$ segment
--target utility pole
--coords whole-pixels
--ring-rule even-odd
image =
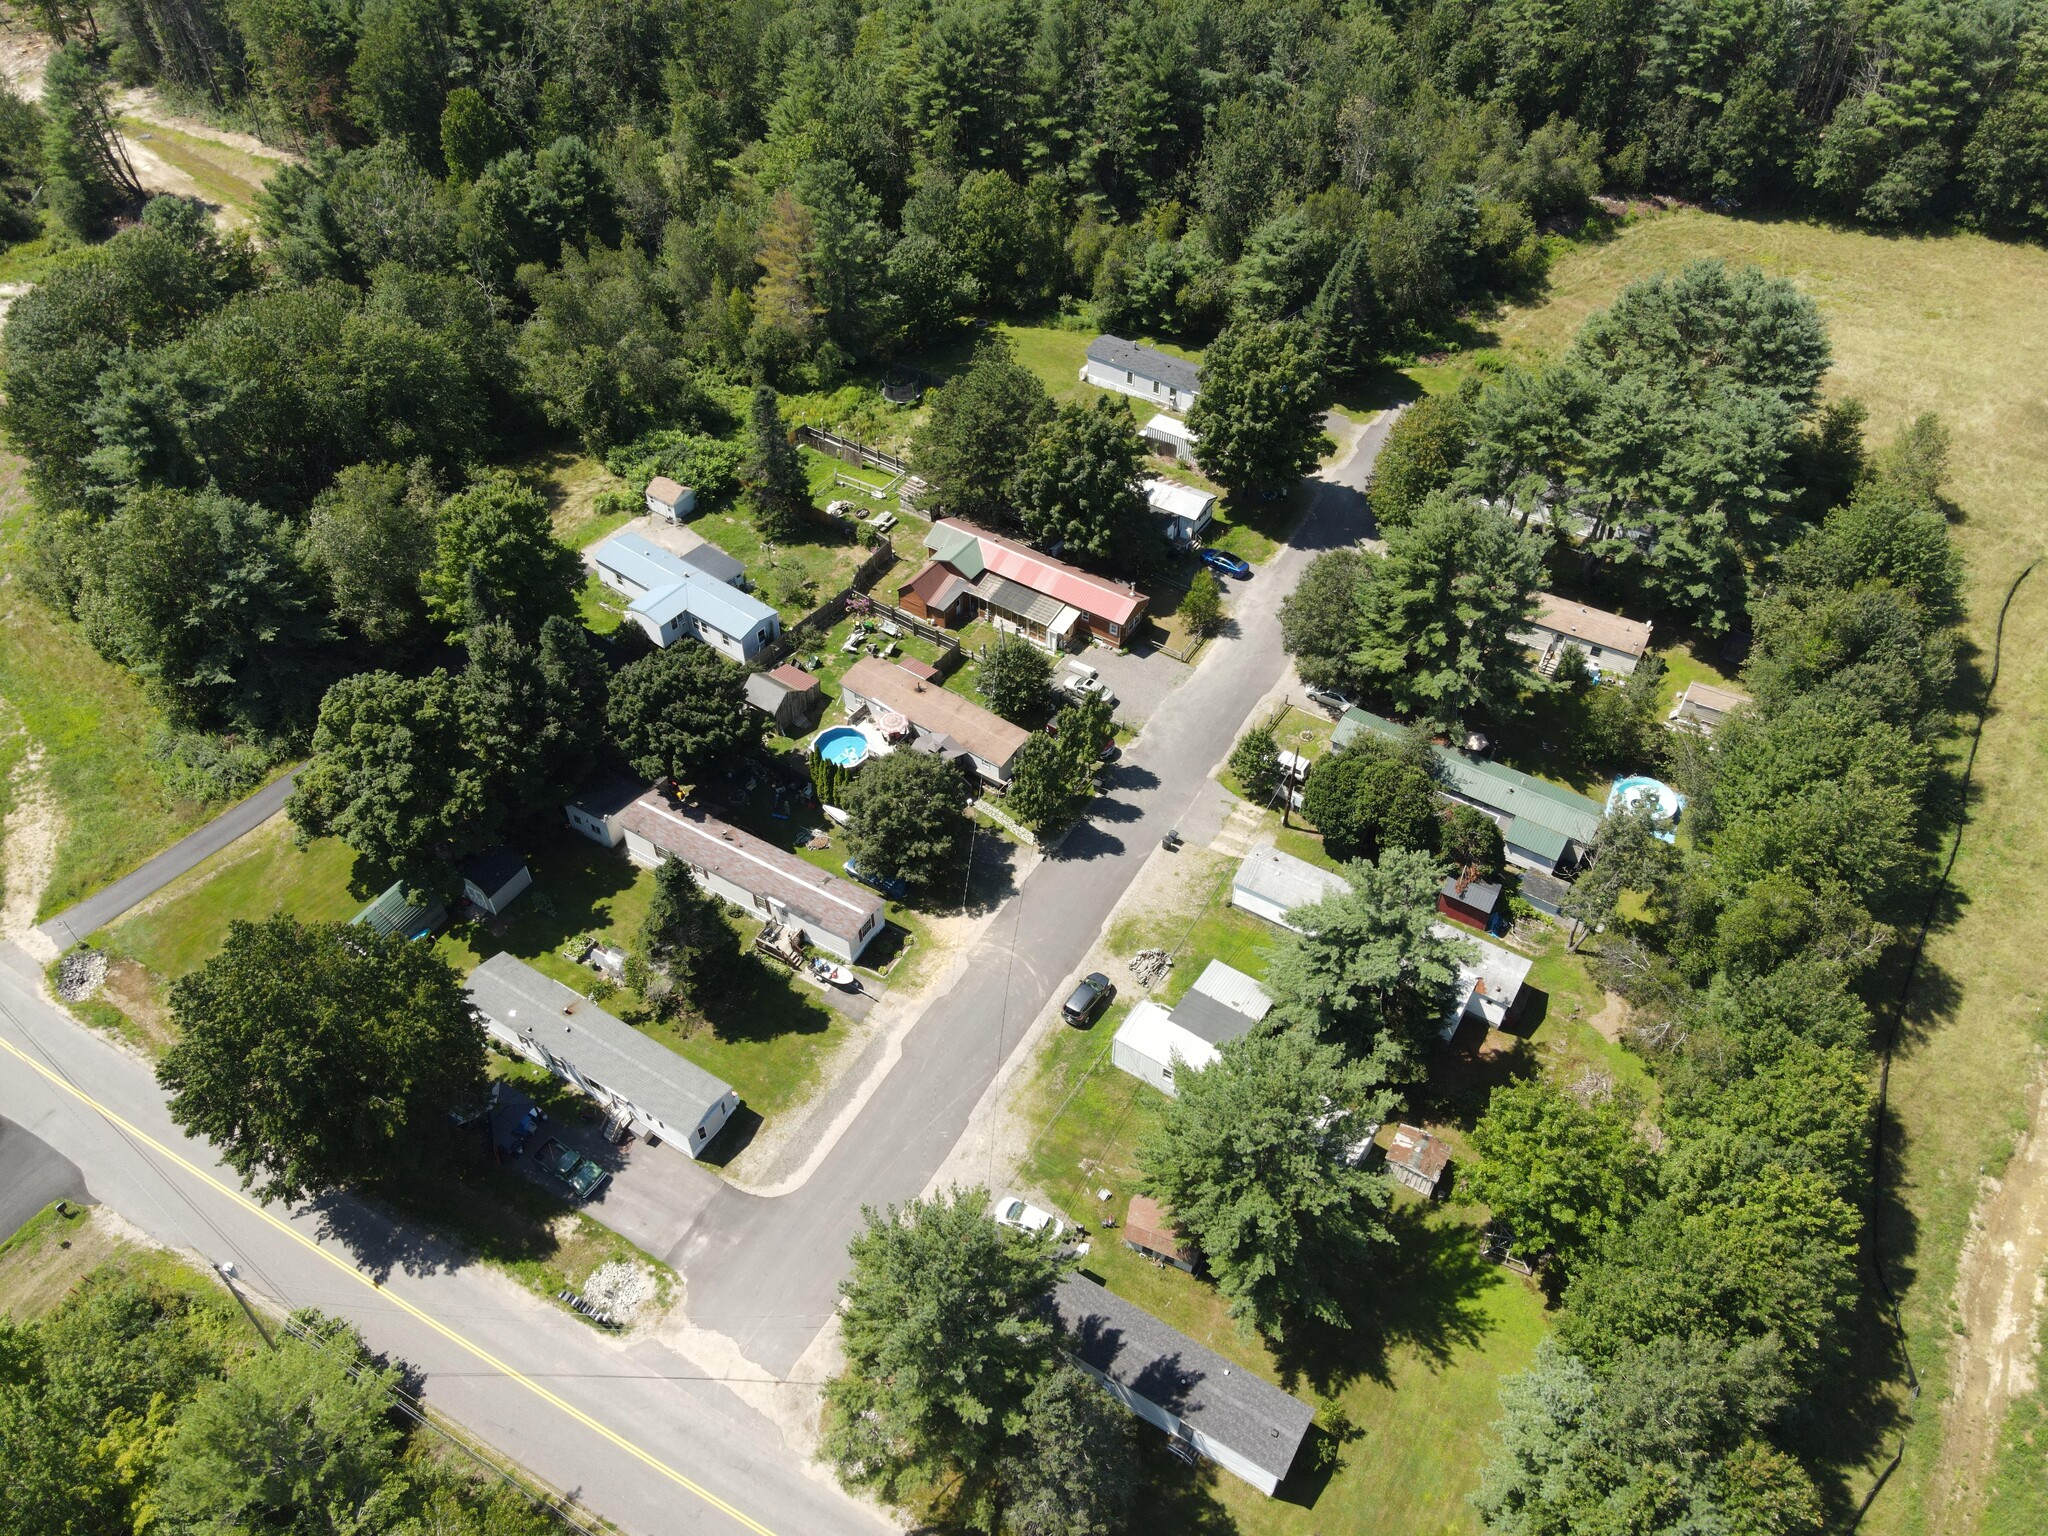
[[[235,1283],[237,1271],[234,1262],[225,1260],[217,1263],[215,1267],[230,1293],[241,1307],[253,1327],[268,1348],[275,1348],[275,1341],[266,1329],[260,1318]]]

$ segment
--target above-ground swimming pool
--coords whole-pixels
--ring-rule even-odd
[[[1685,806],[1685,797],[1674,789],[1658,780],[1638,775],[1619,779],[1614,782],[1605,809],[1610,813],[1625,805],[1630,805],[1646,799],[1655,804],[1659,817],[1675,826]],[[1675,842],[1675,833],[1664,829],[1656,835],[1668,842]]]
[[[840,767],[850,769],[859,765],[869,754],[869,745],[862,731],[852,726],[837,726],[822,732],[817,739],[814,749],[819,756]]]

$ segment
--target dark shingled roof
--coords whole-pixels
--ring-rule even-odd
[[[715,545],[705,542],[693,547],[681,557],[686,563],[723,583],[730,584],[744,575],[745,568],[742,562]]]
[[[525,866],[524,858],[508,846],[502,844],[473,856],[461,866],[462,877],[489,895],[493,895],[518,874]]]
[[[1193,393],[1199,390],[1199,366],[1150,347],[1104,333],[1090,343],[1086,355],[1089,360],[1142,377],[1156,380],[1183,393]]]
[[[1250,1032],[1255,1022],[1250,1016],[1215,998],[1199,992],[1190,991],[1172,1008],[1170,1016],[1174,1024],[1189,1031],[1210,1044],[1219,1047]]]
[[[1155,1317],[1078,1274],[1068,1274],[1055,1288],[1054,1305],[1074,1357],[1130,1392],[1152,1402],[1213,1441],[1232,1450],[1278,1478],[1285,1478],[1314,1417],[1314,1409],[1243,1367],[1236,1366]]]

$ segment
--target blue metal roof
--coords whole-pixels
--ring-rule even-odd
[[[775,609],[640,536],[623,532],[609,539],[594,552],[594,559],[645,590],[628,608],[663,627],[685,612],[734,638],[743,637],[777,616]]]

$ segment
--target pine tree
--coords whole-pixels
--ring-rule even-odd
[[[93,235],[120,204],[141,199],[143,191],[114,126],[104,86],[94,70],[85,46],[74,42],[52,55],[46,68],[43,99],[45,188],[48,207],[68,230],[81,237]]]
[[[801,538],[814,510],[804,464],[785,427],[775,389],[764,385],[756,387],[751,401],[749,426],[752,454],[742,473],[747,506],[763,536],[786,543]]]

